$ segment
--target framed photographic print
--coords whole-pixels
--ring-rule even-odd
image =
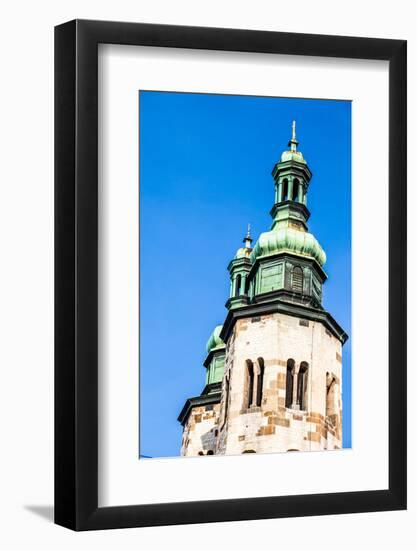
[[[56,285],[55,438],[55,523],[81,530],[393,510],[406,508],[406,41],[93,21],[71,21],[55,28]]]

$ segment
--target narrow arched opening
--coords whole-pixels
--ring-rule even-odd
[[[282,182],[282,201],[284,201],[288,200],[288,180],[286,177]]]
[[[253,403],[254,376],[254,366],[252,361],[247,359],[246,364],[246,389],[247,387],[246,396],[246,408],[249,408]]]
[[[301,184],[300,182],[296,177],[293,181],[292,200],[296,202],[301,202]]]
[[[308,368],[308,364],[304,360],[300,365],[298,376],[297,387],[297,401],[299,405],[300,410],[306,410],[307,406],[307,386]]]
[[[241,274],[239,274],[236,276],[235,285],[235,297],[239,296],[240,292],[241,280]]]
[[[294,359],[287,359],[286,380],[286,388],[285,405],[288,409],[292,406],[293,399],[294,377],[295,363]]]
[[[326,375],[326,417],[328,421],[332,424],[334,424],[338,413],[336,403],[336,389],[337,385],[335,376],[331,373],[327,372]]]
[[[264,378],[264,373],[265,367],[263,358],[258,358],[258,369],[257,380],[256,401],[256,406],[260,407],[262,403],[263,392]]]

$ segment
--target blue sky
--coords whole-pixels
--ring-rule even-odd
[[[347,101],[317,100],[155,92],[140,91],[140,430],[140,453],[146,457],[179,456],[182,430],[176,419],[187,398],[201,393],[205,379],[205,344],[213,328],[224,321],[227,311],[224,306],[229,292],[228,264],[241,244],[247,225],[251,223],[253,239],[270,228],[271,220],[269,214],[274,198],[274,183],[270,172],[290,138],[292,120],[296,120],[299,146],[313,174],[308,193],[309,229],[317,237],[327,254],[325,269],[328,279],[324,286],[324,306],[347,332],[351,335],[351,103]],[[343,347],[343,435],[345,447],[351,447],[351,339]]]

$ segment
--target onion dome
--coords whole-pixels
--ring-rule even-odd
[[[316,260],[321,267],[326,261],[326,255],[324,251],[313,234],[288,227],[277,228],[271,231],[262,233],[259,238],[249,258],[254,262],[256,258],[268,256],[282,252],[287,252],[312,258]]]
[[[249,258],[251,253],[251,249],[245,248],[242,247],[237,250],[235,257],[235,259],[238,259],[246,257]]]
[[[225,348],[225,345],[223,341],[220,337],[220,333],[223,327],[223,325],[219,325],[217,326],[216,326],[209,338],[206,345],[206,349],[207,353]]]

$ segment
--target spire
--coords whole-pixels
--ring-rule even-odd
[[[275,181],[275,202],[271,214],[273,221],[272,229],[290,226],[299,228],[302,232],[308,230],[306,223],[309,217],[309,212],[307,208],[307,192],[312,175],[307,163],[302,154],[297,148],[299,143],[296,134],[296,121],[292,121],[292,129],[291,138],[288,143],[288,149],[281,154],[281,159],[275,165],[272,171],[272,175]]]
[[[288,146],[290,146],[292,152],[296,152],[298,143],[299,143],[296,138],[296,123],[295,119],[292,123],[292,139],[288,142]]]
[[[249,222],[247,228],[247,233],[243,240],[243,244],[244,243],[246,248],[250,249],[251,248],[251,244],[253,240],[250,235],[250,231],[251,227]]]

